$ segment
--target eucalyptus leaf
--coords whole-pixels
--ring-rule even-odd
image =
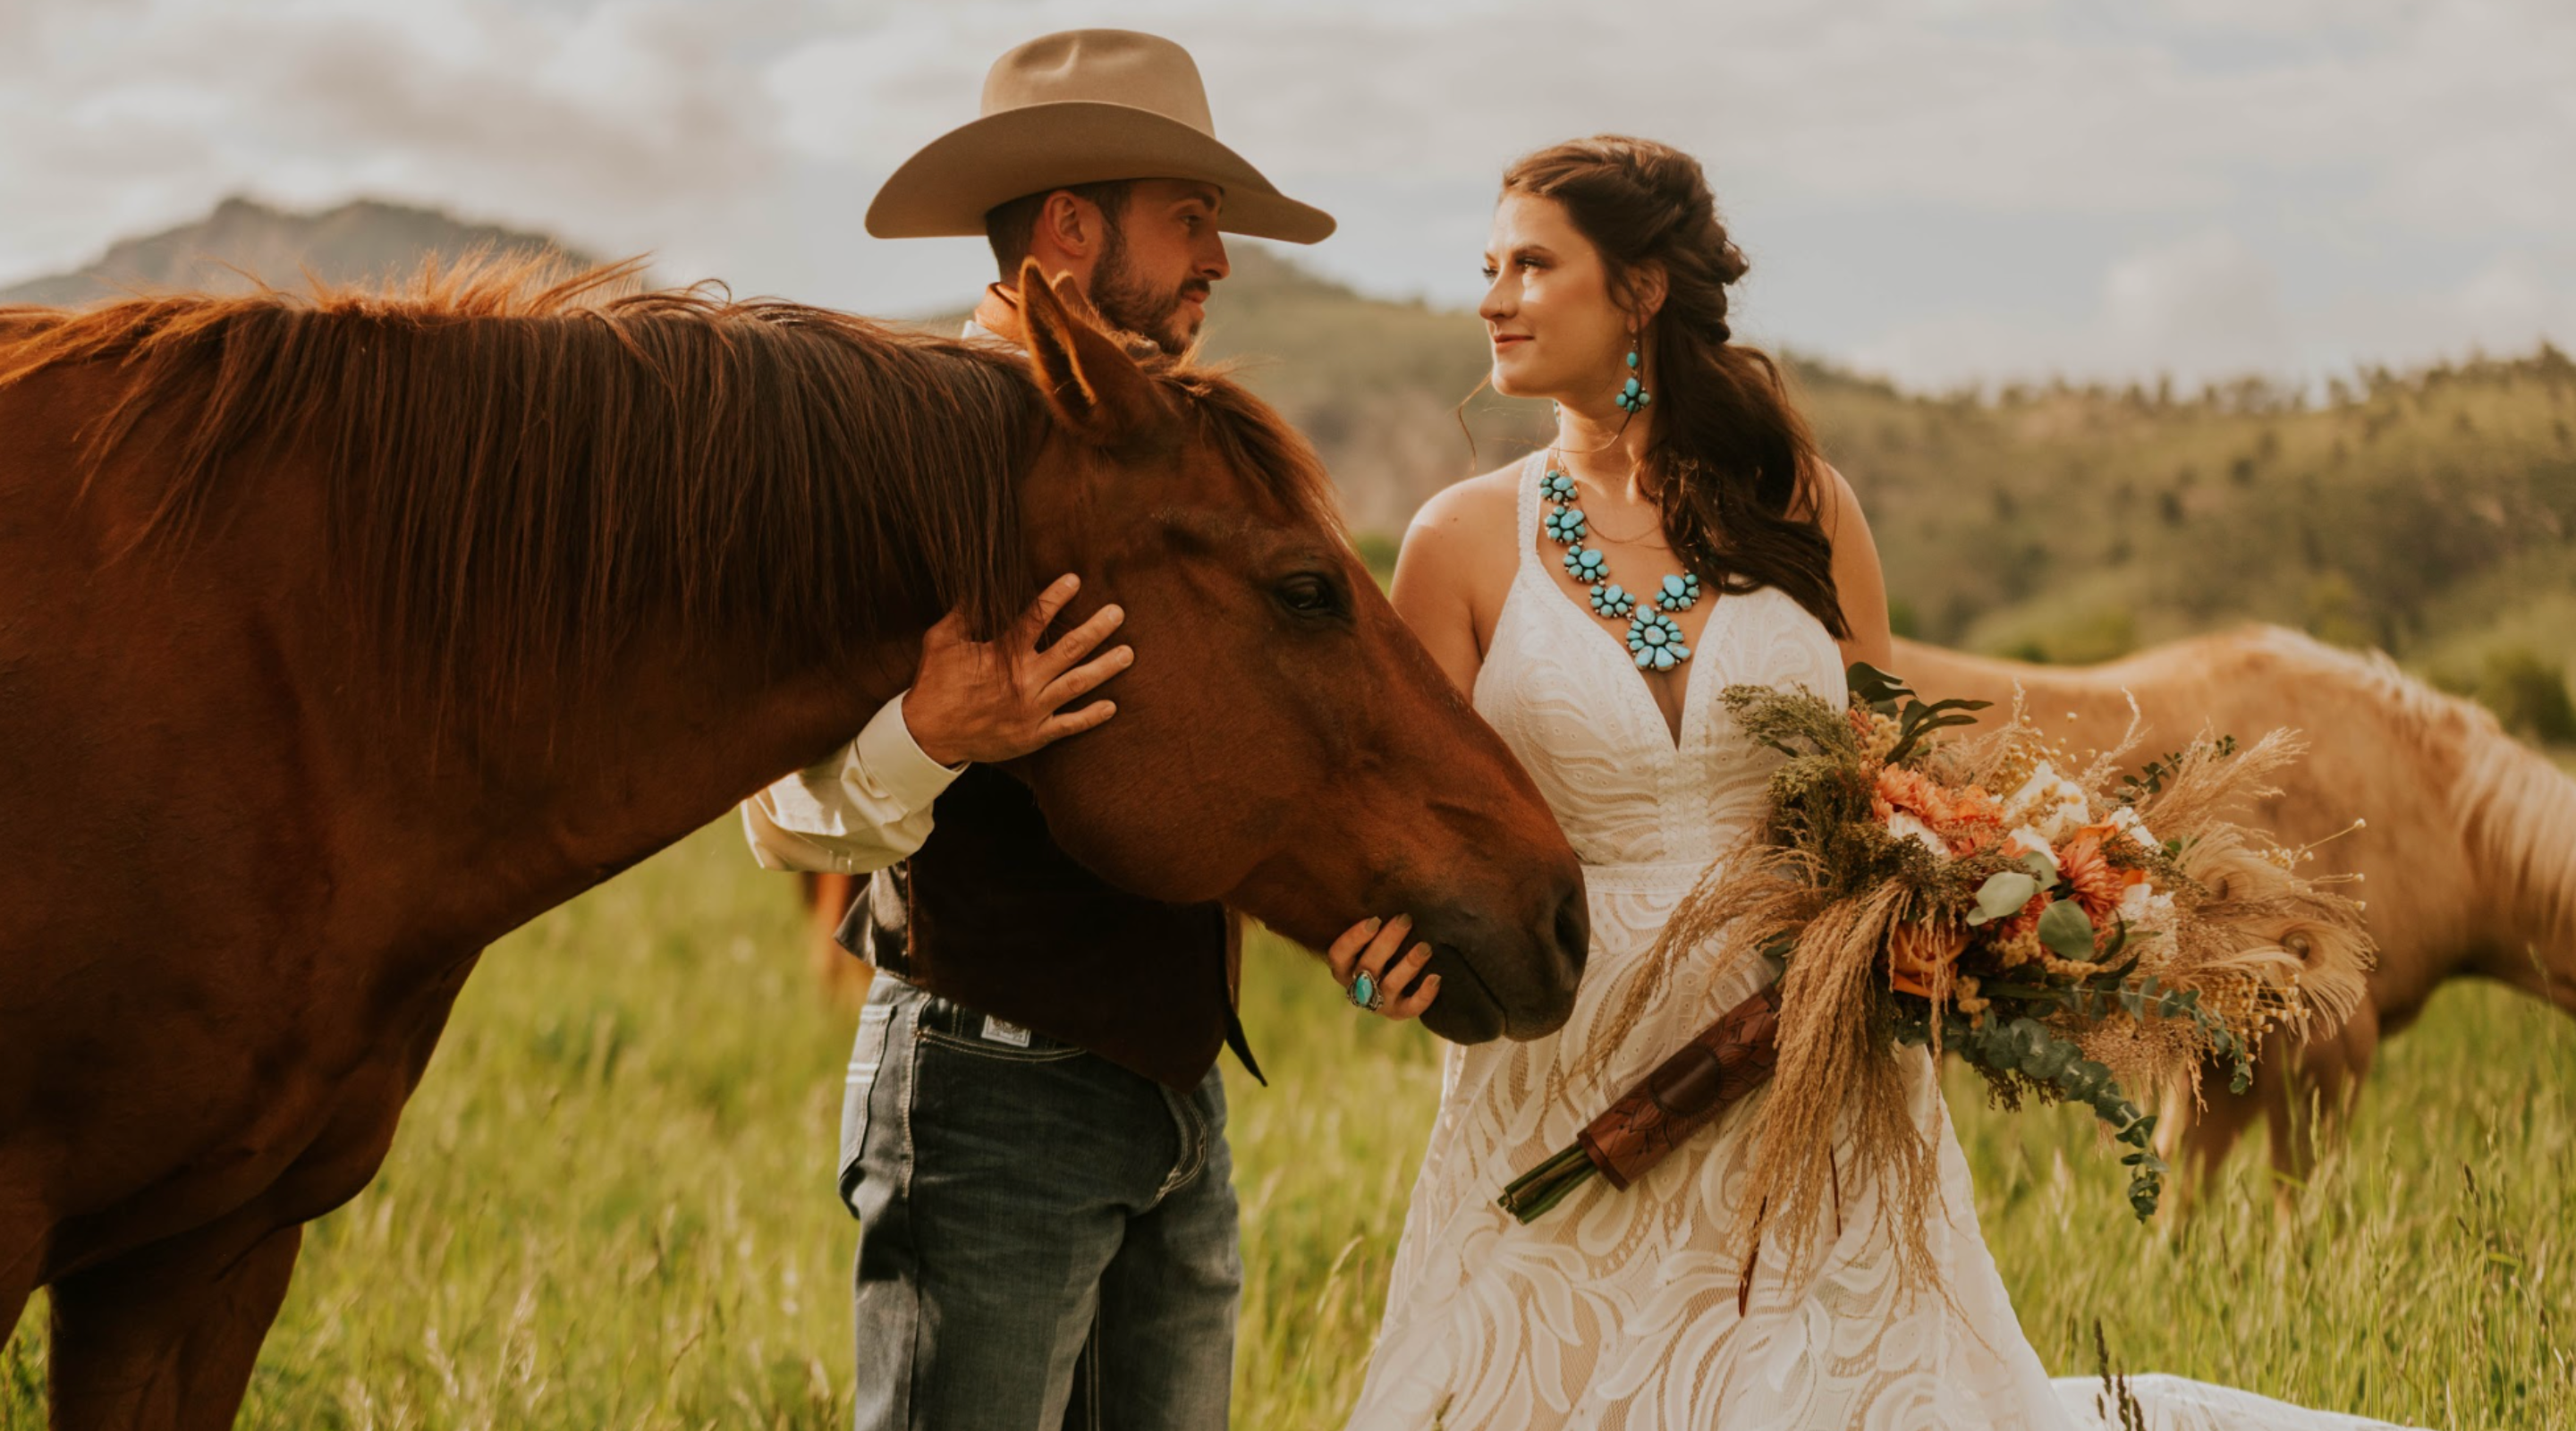
[[[2015,871],[2000,871],[1986,879],[1977,892],[1978,910],[1966,918],[1966,924],[1977,926],[2010,916],[2022,909],[2041,888],[2035,877]]]
[[[2094,925],[2080,905],[2070,900],[2059,900],[2049,905],[2038,920],[2037,933],[2041,941],[2063,959],[2090,961],[2094,956]]]
[[[2037,889],[2046,890],[2054,888],[2058,882],[2058,867],[2051,853],[2041,851],[2026,851],[2013,862],[2029,872],[2037,882]]]

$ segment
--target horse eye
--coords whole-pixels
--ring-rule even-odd
[[[1340,608],[1339,594],[1325,578],[1310,574],[1299,574],[1280,582],[1275,590],[1276,599],[1290,612],[1304,616],[1322,616],[1336,613]]]

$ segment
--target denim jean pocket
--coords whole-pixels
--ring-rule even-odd
[[[846,1073],[837,1163],[837,1184],[843,1203],[857,1216],[855,1198],[861,1178],[868,1134],[889,1058],[895,1053],[893,1032],[905,1009],[895,999],[871,997],[863,1008]]]
[[[1021,1063],[1054,1063],[1081,1057],[1086,1051],[1075,1046],[1046,1042],[1030,1046],[1022,1046],[995,1038],[967,1036],[925,1026],[917,1032],[923,1043],[945,1049],[1002,1062]]]

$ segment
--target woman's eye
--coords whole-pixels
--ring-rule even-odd
[[[1499,271],[1497,267],[1491,264],[1486,264],[1481,269],[1482,276],[1489,282],[1495,279],[1498,275]]]

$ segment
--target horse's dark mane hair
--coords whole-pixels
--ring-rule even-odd
[[[244,454],[319,457],[330,480],[330,562],[408,668],[427,668],[439,696],[490,708],[540,672],[601,672],[647,623],[686,642],[743,644],[775,671],[809,667],[962,605],[987,630],[1029,599],[1015,489],[1050,430],[1046,404],[1019,355],[778,300],[735,301],[717,289],[633,292],[640,262],[569,272],[539,260],[475,261],[426,272],[408,292],[139,297],[76,312],[0,309],[0,388],[65,363],[116,362],[126,374],[122,395],[89,432],[90,470],[145,434],[168,442],[168,484],[145,537],[179,540],[219,518]],[[1184,361],[1148,364],[1238,469],[1303,508],[1330,510],[1328,489],[1305,444],[1233,382]]]

